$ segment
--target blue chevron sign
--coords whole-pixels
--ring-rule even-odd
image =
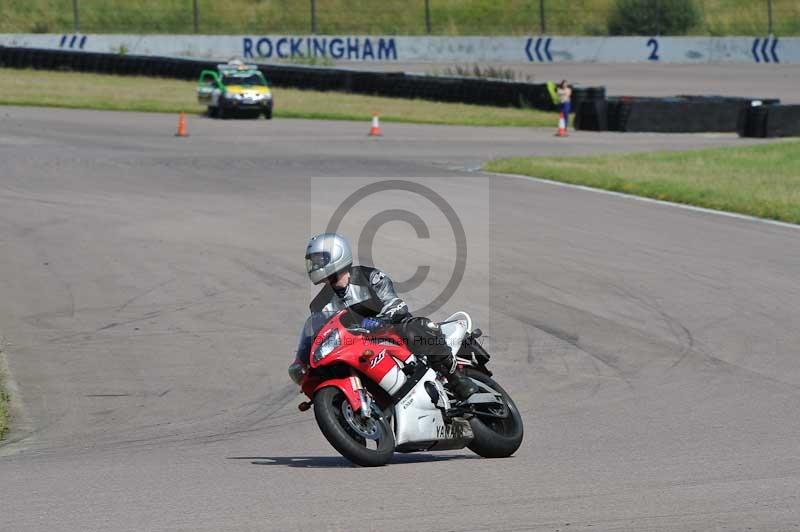
[[[60,48],[64,48],[66,44],[68,48],[72,49],[76,48],[76,44],[78,49],[83,49],[85,44],[87,40],[87,36],[71,35],[71,39],[69,35],[62,35],[59,46]]]
[[[773,62],[780,63],[776,50],[779,40],[777,37],[766,37],[762,39],[756,37],[752,46],[751,52],[756,63],[762,62],[767,63]]]
[[[548,37],[539,37],[535,39],[535,44],[533,48],[533,53],[535,53],[536,59],[540,62],[552,62],[553,60],[549,50],[552,38]],[[525,51],[529,61],[535,61],[534,57],[532,53],[531,48],[534,42],[534,38],[528,38],[526,42]],[[541,47],[544,42],[544,48]],[[542,56],[542,52],[544,52],[544,57]]]

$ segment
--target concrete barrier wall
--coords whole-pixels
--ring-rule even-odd
[[[404,62],[464,63],[483,62],[506,63],[630,63],[634,62],[665,63],[717,63],[800,64],[800,38],[753,37],[575,37],[553,36],[511,37],[430,37],[274,35],[207,36],[202,35],[24,34],[0,34],[0,45],[35,48],[77,50],[92,52],[218,59],[237,57],[256,60],[285,60],[309,58],[372,62]]]

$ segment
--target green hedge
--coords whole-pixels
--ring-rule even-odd
[[[610,35],[686,35],[689,30],[700,22],[700,15],[693,0],[614,0],[609,16],[608,27]]]

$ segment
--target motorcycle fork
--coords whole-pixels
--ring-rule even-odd
[[[373,398],[365,389],[359,375],[356,371],[351,369],[349,376],[345,377],[330,379],[316,383],[312,393],[306,392],[312,399],[312,401],[304,401],[298,405],[298,409],[304,412],[310,409],[313,404],[313,397],[320,388],[330,386],[339,388],[344,394],[354,410],[365,416],[369,416],[372,410]]]
[[[360,377],[355,370],[351,370],[351,376],[353,388],[359,395],[361,402],[361,407],[360,411],[362,416],[366,418],[371,417],[372,405],[372,400],[370,395],[364,387]]]

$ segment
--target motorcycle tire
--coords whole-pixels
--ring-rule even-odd
[[[327,440],[342,456],[357,465],[369,467],[381,466],[387,464],[393,456],[395,445],[394,434],[385,419],[375,419],[380,432],[375,449],[366,448],[366,440],[352,429],[344,418],[341,405],[346,399],[342,391],[335,387],[328,386],[321,389],[315,394],[313,401],[315,418],[320,429]]]
[[[487,375],[475,369],[467,368],[464,375],[501,393],[509,411],[507,419],[483,418],[477,415],[469,420],[474,436],[473,440],[468,447],[479,456],[487,458],[502,458],[510,456],[519,448],[522,442],[524,433],[521,416],[516,406],[510,396],[500,385]]]

